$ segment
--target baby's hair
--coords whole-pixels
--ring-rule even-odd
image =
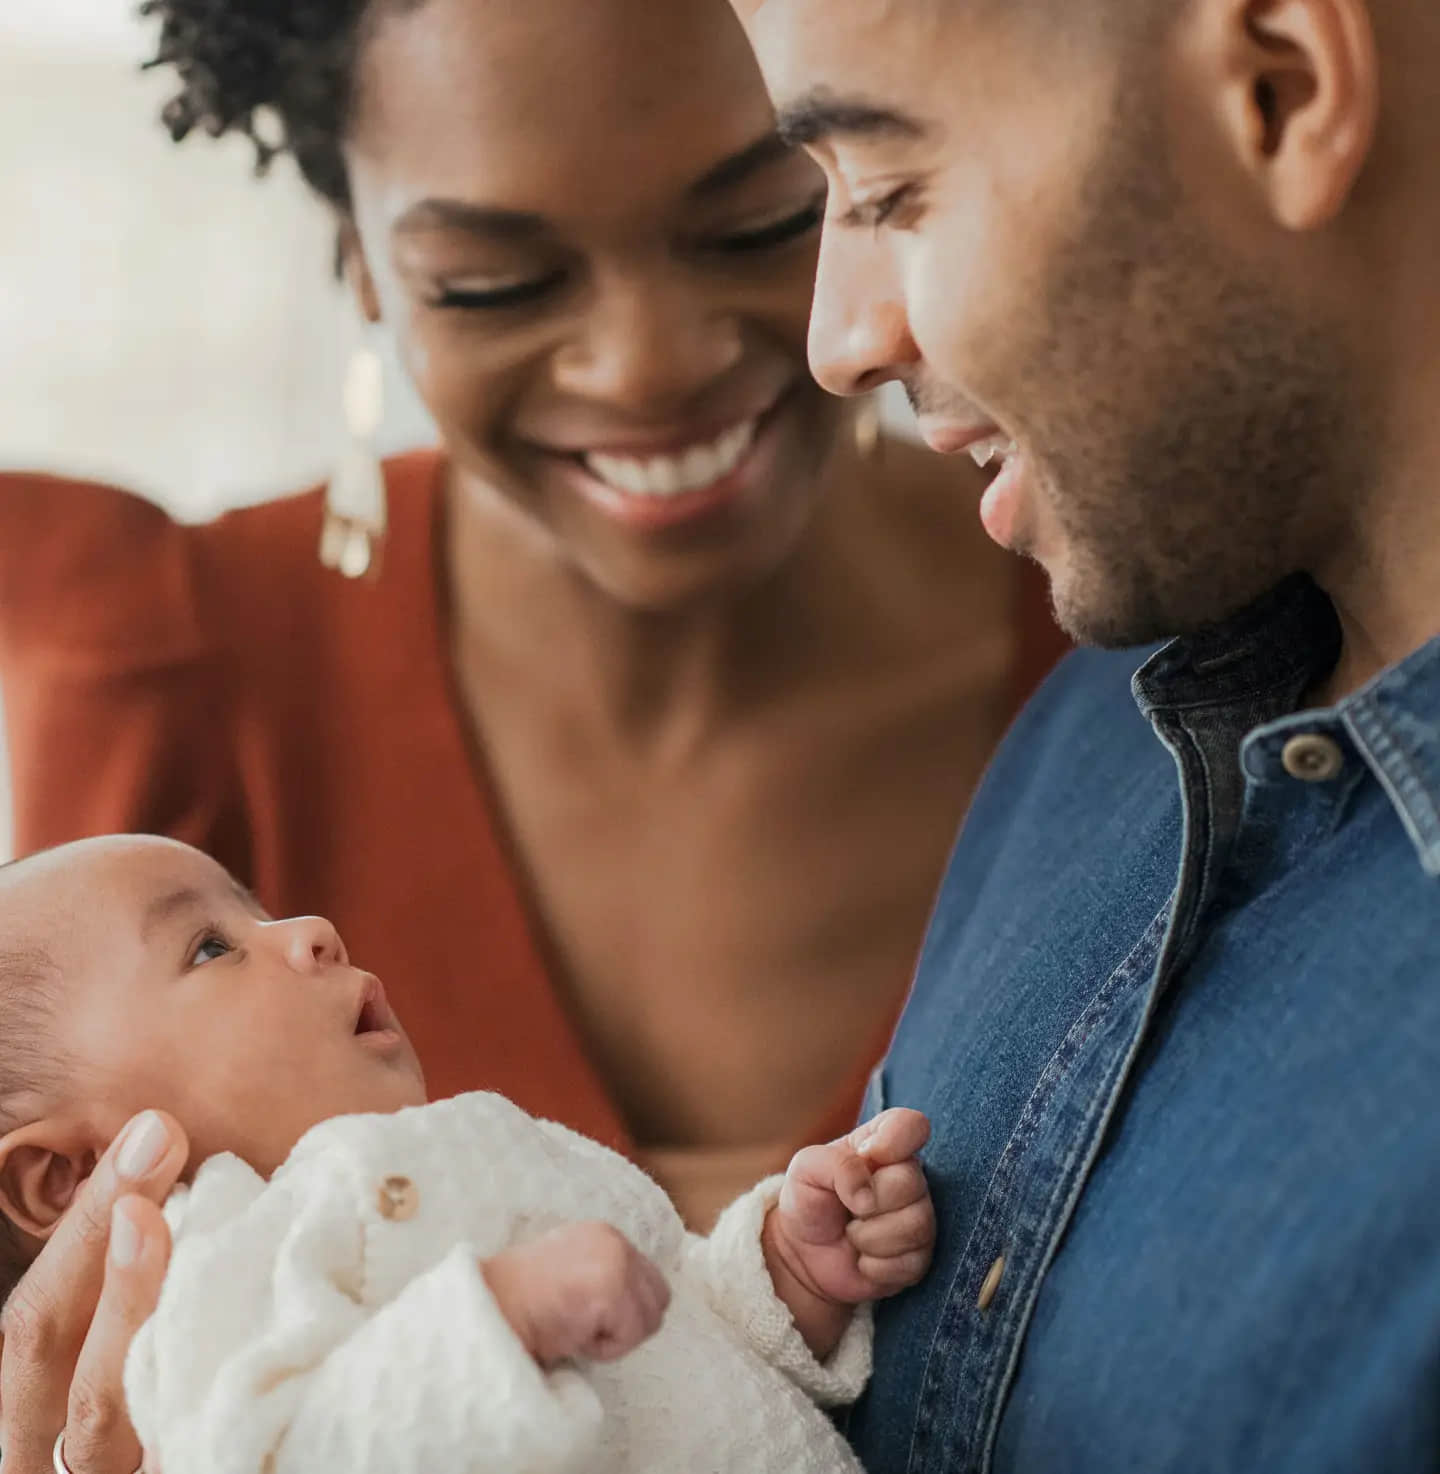
[[[0,911],[0,1137],[26,1123],[25,1106],[57,1089],[64,1069],[51,1046],[58,977],[52,960],[43,950],[24,939],[9,936]],[[0,1212],[0,1307],[4,1304],[29,1265],[28,1253],[20,1236],[4,1214]],[[17,862],[0,866],[0,873],[12,869]]]

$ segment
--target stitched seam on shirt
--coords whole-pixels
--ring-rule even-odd
[[[1147,927],[1127,963],[1157,929],[1161,929],[1148,998],[1129,1047],[1105,1075],[1089,1109],[1083,1115],[1083,1130],[1075,1139],[1086,1144],[1067,1153],[1055,1175],[1055,1185],[1039,1216],[1039,1224],[1048,1236],[1048,1244],[1031,1277],[1027,1294],[1012,1300],[1005,1322],[1002,1344],[1008,1342],[1011,1350],[1003,1365],[995,1366],[985,1390],[984,1405],[990,1410],[977,1465],[983,1471],[990,1470],[1006,1398],[1019,1361],[1025,1332],[1046,1276],[1103,1143],[1125,1081],[1148,1030],[1157,992],[1155,982],[1170,946],[1169,925],[1177,897],[1175,892]]]
[[[1403,826],[1420,854],[1422,865],[1428,874],[1440,877],[1440,845],[1428,839],[1422,833],[1414,811],[1424,811],[1433,830],[1440,830],[1440,814],[1423,780],[1381,720],[1362,703],[1341,711],[1341,721],[1356,744],[1370,759],[1369,766],[1397,812]],[[1391,773],[1392,764],[1399,774]]]
[[[1155,919],[1148,924],[1132,948],[1103,981],[1043,1067],[981,1197],[982,1208],[958,1260],[956,1272],[946,1290],[944,1304],[946,1312],[957,1302],[968,1303],[979,1288],[972,1283],[960,1294],[962,1278],[981,1235],[989,1232],[993,1216],[984,1207],[1009,1194],[1019,1163],[1024,1160],[1052,1095],[1099,1021],[1106,1015],[1114,997],[1128,985],[1140,964],[1138,958],[1151,942],[1154,931],[1168,916],[1174,901],[1173,892]],[[931,1339],[921,1388],[928,1379],[941,1340],[950,1338],[946,1323],[953,1317],[942,1311]],[[930,1426],[923,1405],[912,1430],[907,1469],[917,1470],[918,1442],[923,1424],[928,1437]]]
[[[1188,877],[1194,877],[1199,862],[1197,901],[1205,901],[1214,846],[1213,787],[1204,749],[1183,723],[1170,735],[1157,723],[1157,731],[1173,752],[1183,805],[1181,859],[1176,884],[1165,906],[1146,928],[1141,941],[1147,941],[1158,927],[1162,931],[1142,1011],[1128,1047],[1105,1077],[1082,1121],[1084,1128],[1074,1139],[1086,1145],[1067,1154],[1056,1174],[1055,1185],[1038,1219],[1041,1227],[1048,1225],[1048,1242],[1030,1281],[1028,1293],[1011,1301],[1004,1328],[1011,1351],[1004,1365],[992,1370],[983,1405],[990,1408],[978,1468],[989,1474],[1006,1398],[1018,1365],[1026,1329],[1042,1286],[1103,1143],[1161,995],[1204,909],[1197,903],[1186,918],[1179,913]],[[1178,746],[1183,740],[1199,764],[1207,806],[1201,811],[1190,800],[1189,773]],[[1203,836],[1195,831],[1203,816]]]

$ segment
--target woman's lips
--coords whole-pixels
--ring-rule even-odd
[[[707,441],[694,442],[665,455],[593,450],[558,457],[570,483],[586,501],[615,521],[641,531],[658,530],[696,521],[722,510],[742,498],[772,468],[777,436],[776,423],[792,398],[787,393],[761,416],[729,424]]]

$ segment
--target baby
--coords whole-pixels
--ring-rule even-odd
[[[931,1258],[935,1219],[917,1154],[929,1128],[915,1112],[889,1111],[847,1139],[800,1153],[787,1173],[733,1204],[708,1239],[687,1234],[661,1189],[615,1153],[487,1094],[425,1104],[420,1067],[375,978],[351,966],[335,929],[316,917],[275,922],[212,860],[174,841],[126,837],[80,842],[0,870],[0,1302],[24,1266],[60,1221],[80,1185],[124,1123],[147,1106],[169,1110],[189,1132],[188,1182],[166,1206],[176,1243],[159,1306],[132,1346],[125,1385],[148,1464],[171,1474],[348,1474],[687,1471],[805,1474],[859,1469],[821,1408],[855,1399],[869,1372],[868,1302],[916,1283]]]

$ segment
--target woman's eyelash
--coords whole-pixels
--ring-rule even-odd
[[[824,196],[822,195],[799,211],[754,230],[736,233],[723,237],[718,244],[723,250],[736,253],[766,250],[806,235],[820,225],[824,211]]]
[[[432,305],[444,309],[475,310],[498,310],[524,305],[541,298],[560,283],[564,274],[556,272],[545,277],[489,290],[443,289],[433,298]]]

